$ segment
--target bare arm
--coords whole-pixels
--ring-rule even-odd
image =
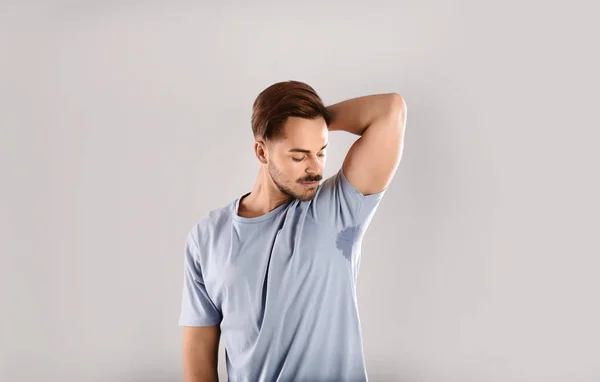
[[[220,335],[220,329],[218,325],[215,326],[195,327],[184,327],[183,348],[184,378],[184,382],[218,382],[217,364]]]
[[[330,131],[342,130],[361,136],[352,146],[348,152],[343,164],[343,170],[346,177],[351,184],[364,195],[374,194],[383,191],[389,184],[399,164],[402,152],[406,118],[406,105],[402,97],[396,93],[365,96],[351,99],[328,106],[327,108],[332,114],[332,120],[329,127]]]

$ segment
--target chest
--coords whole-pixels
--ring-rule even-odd
[[[222,312],[226,325],[230,316],[252,321],[256,321],[263,317],[267,308],[272,307],[284,306],[294,299],[301,301],[318,297],[323,285],[333,282],[352,287],[353,271],[350,254],[353,250],[353,244],[345,236],[334,231],[327,223],[317,221],[306,214],[295,217],[285,216],[263,224],[232,226],[230,231],[219,240],[219,249],[213,254],[213,266],[211,266],[211,276],[207,281],[207,290]]]

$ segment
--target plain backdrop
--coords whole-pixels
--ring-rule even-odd
[[[372,381],[440,382],[600,382],[599,177],[598,67],[598,9],[580,2],[402,1],[347,2],[323,1],[282,2],[118,1],[13,1],[0,4],[0,299],[0,381],[157,382],[181,380],[181,329],[177,325],[181,298],[185,236],[192,225],[208,212],[250,191],[258,171],[250,127],[251,105],[258,93],[274,82],[293,79],[310,83],[328,104],[365,94],[399,92],[407,101],[408,115],[403,160],[364,239],[358,294],[368,375]],[[325,176],[334,174],[355,137],[343,132],[333,132]],[[223,381],[227,377],[222,347],[219,368]]]

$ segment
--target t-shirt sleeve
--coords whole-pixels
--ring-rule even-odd
[[[349,239],[355,239],[360,237],[365,231],[369,224],[387,189],[375,194],[364,195],[352,185],[346,177],[341,167],[338,172],[324,181],[319,192],[315,197],[316,216],[322,220],[329,220],[342,237]]]
[[[200,247],[195,233],[193,231],[188,234],[185,250],[184,264],[183,291],[181,311],[179,322],[179,326],[212,326],[221,323],[222,316],[219,310],[209,296],[205,285],[200,262]]]

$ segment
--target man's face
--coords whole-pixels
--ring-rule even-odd
[[[269,144],[268,167],[269,173],[275,184],[281,192],[293,198],[305,201],[313,198],[321,181],[326,159],[325,150],[328,140],[328,129],[324,119],[320,118],[312,120],[289,116],[282,130],[282,138]]]

